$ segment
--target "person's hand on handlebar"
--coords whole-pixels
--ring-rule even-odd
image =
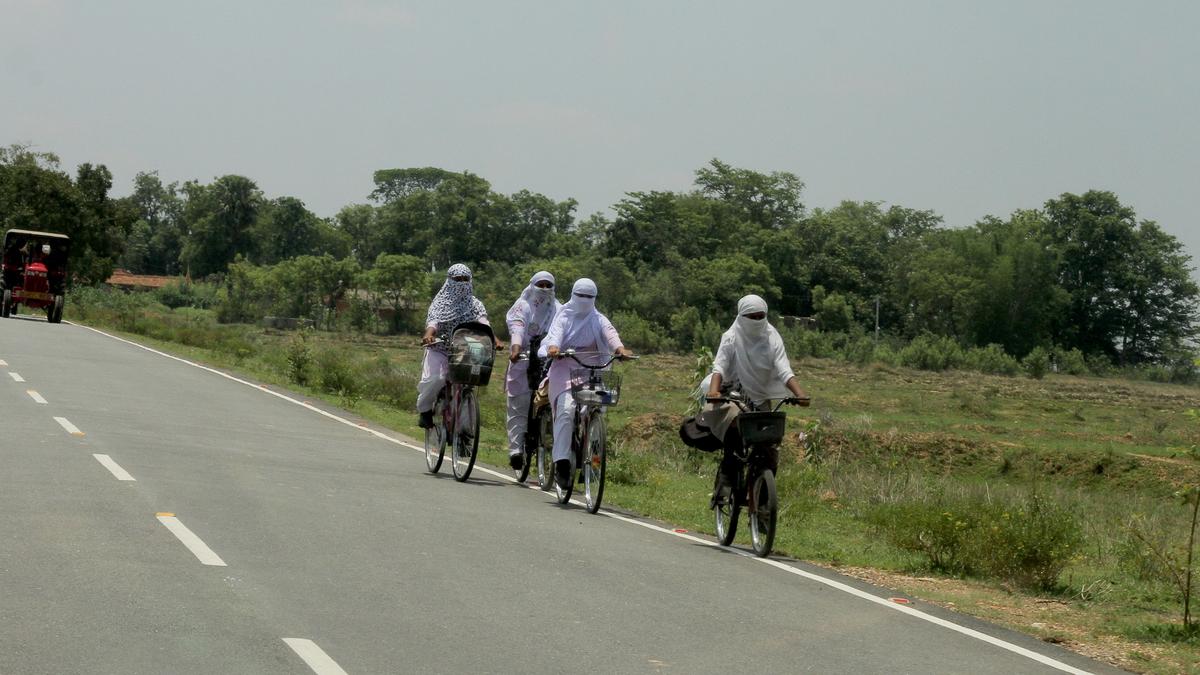
[[[793,400],[789,402],[802,407],[806,407],[810,405],[811,400],[809,395],[798,383],[794,376],[787,381],[786,386],[793,395]]]
[[[431,345],[435,342],[436,326],[429,326],[426,330],[421,340],[422,345],[427,346]]]
[[[559,346],[549,346],[547,349],[547,354],[549,358],[553,359],[558,358],[561,352]]]
[[[520,360],[521,354],[521,345],[514,342],[510,347],[510,351],[509,358],[510,362],[515,363]]]
[[[616,356],[621,359],[628,359],[635,358],[633,352],[625,347],[622,347],[616,350]]]

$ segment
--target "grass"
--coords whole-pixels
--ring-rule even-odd
[[[1041,380],[957,372],[935,373],[878,365],[859,366],[807,358],[793,365],[815,400],[812,409],[789,409],[789,434],[781,453],[779,552],[826,565],[1047,639],[1139,672],[1181,672],[1200,662],[1200,641],[1179,626],[1178,594],[1138,567],[1127,524],[1137,514],[1165,533],[1183,533],[1186,512],[1171,495],[1200,481],[1200,466],[1186,449],[1200,442],[1200,427],[1182,412],[1200,406],[1200,388],[1052,374]],[[384,337],[315,332],[304,337],[250,326],[219,326],[207,312],[156,307],[116,308],[68,303],[69,318],[134,334],[141,341],[339,405],[364,418],[420,439],[412,408],[422,352],[415,336]],[[1036,491],[1079,519],[1082,538],[1053,587],[1034,593],[1006,579],[935,574],[926,557],[890,545],[868,516],[880,505],[921,501],[931,489],[978,496],[1002,506]],[[682,446],[675,431],[686,407],[694,356],[654,355],[621,367],[625,378],[622,403],[609,411],[611,458],[606,503],[704,533],[714,530],[707,504],[717,458]],[[482,425],[481,462],[505,467],[502,368],[481,392]],[[797,432],[815,425],[820,463],[805,461]],[[296,352],[309,349],[304,385],[296,383]]]

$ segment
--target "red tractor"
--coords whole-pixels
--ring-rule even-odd
[[[12,229],[5,233],[3,245],[3,255],[0,259],[0,286],[3,290],[2,304],[0,308],[0,316],[7,317],[15,313],[17,305],[22,304],[31,309],[45,309],[49,323],[58,323],[62,320],[70,238],[63,234]]]

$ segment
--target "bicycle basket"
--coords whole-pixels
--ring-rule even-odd
[[[571,376],[571,393],[577,404],[593,406],[612,406],[618,404],[620,396],[621,376],[612,370],[593,371],[585,368],[572,369]]]
[[[785,434],[786,414],[782,412],[767,412],[745,412],[740,414],[738,418],[738,427],[745,445],[775,445],[781,442]]]
[[[491,331],[481,324],[470,323],[461,325],[455,329],[450,339],[449,358],[449,381],[458,384],[482,386],[488,384],[494,361],[494,344]]]

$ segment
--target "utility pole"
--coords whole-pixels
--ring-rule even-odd
[[[875,302],[875,343],[878,344],[880,326],[879,325],[880,297],[876,295]]]

